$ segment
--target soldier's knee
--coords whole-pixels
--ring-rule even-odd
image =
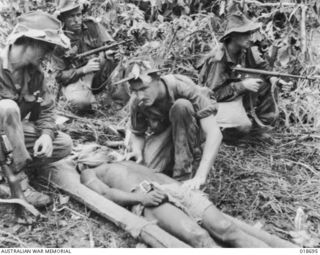
[[[249,133],[252,128],[252,123],[249,119],[246,121],[244,121],[241,123],[240,124],[237,128],[238,131],[245,134]]]
[[[193,106],[189,100],[183,99],[177,99],[171,108],[170,111],[170,118],[173,119],[177,117],[179,117],[183,116],[187,114],[191,114],[195,111],[194,110]]]
[[[70,136],[64,133],[60,132],[59,131],[57,138],[56,136],[55,144],[57,151],[58,154],[57,157],[62,159],[63,158],[71,154],[73,143],[73,142]]]
[[[92,103],[90,99],[82,98],[76,98],[78,99],[73,99],[69,101],[70,105],[72,109],[72,110],[76,111],[80,111],[81,112],[91,110],[92,106]]]
[[[8,99],[2,99],[4,100],[0,100],[0,111],[2,114],[9,115],[20,115],[20,111],[19,107],[15,101]]]

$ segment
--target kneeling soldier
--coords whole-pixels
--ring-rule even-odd
[[[54,100],[50,97],[43,73],[40,69],[40,65],[47,54],[51,53],[56,45],[67,48],[70,45],[69,40],[62,32],[61,22],[48,14],[40,11],[26,14],[18,18],[18,22],[13,31],[9,36],[6,48],[1,52],[0,61],[0,129],[7,136],[13,147],[13,156],[15,163],[16,176],[21,180],[20,184],[27,201],[37,207],[44,206],[50,202],[50,197],[35,190],[28,185],[28,178],[24,171],[28,162],[33,161],[33,166],[38,167],[56,161],[70,154],[72,142],[68,135],[56,131],[54,113]]]
[[[219,104],[219,111],[217,115],[217,120],[220,127],[227,129],[229,135],[236,134],[248,134],[252,129],[252,125],[255,124],[256,130],[264,131],[259,128],[273,124],[278,117],[277,96],[277,89],[275,85],[278,83],[278,79],[274,77],[266,77],[261,76],[251,77],[241,76],[241,74],[231,70],[238,65],[247,68],[252,68],[266,70],[270,69],[268,62],[264,59],[256,46],[251,46],[251,38],[253,33],[259,29],[260,25],[246,18],[242,13],[237,12],[230,15],[227,20],[227,27],[223,36],[220,40],[221,44],[214,48],[211,53],[205,58],[200,75],[200,83],[212,90]],[[289,86],[289,83],[281,81],[283,85]]]
[[[132,73],[134,73],[140,68],[139,75],[134,77],[129,77],[124,80],[129,81],[132,96],[130,105],[131,113],[131,152],[127,154],[127,159],[135,158],[138,163],[143,163],[150,168],[154,169],[159,172],[164,172],[176,179],[182,181],[186,181],[185,185],[197,189],[206,182],[207,177],[217,155],[222,140],[222,136],[215,118],[216,110],[216,102],[211,96],[211,91],[207,88],[203,88],[195,85],[192,80],[185,76],[172,74],[160,76],[159,71],[151,68],[151,63],[142,60],[139,65],[136,63],[132,65]],[[198,168],[195,164],[197,157],[201,159]],[[204,142],[203,153],[201,158],[201,143]]]
[[[108,79],[117,64],[113,56],[107,54],[103,51],[98,54],[90,56],[86,59],[76,59],[74,56],[97,48],[114,41],[105,28],[100,24],[91,19],[83,19],[82,6],[74,1],[66,0],[61,0],[57,8],[58,19],[62,21],[66,35],[70,38],[72,50],[65,52],[58,49],[54,53],[56,67],[58,70],[56,77],[57,84],[62,87],[62,91],[64,95],[74,111],[79,112],[85,112],[92,109],[96,102],[95,95],[103,91],[108,83]],[[121,104],[125,103],[129,100],[129,96],[126,87],[119,86],[117,91],[112,88],[110,89],[112,100],[117,101]]]

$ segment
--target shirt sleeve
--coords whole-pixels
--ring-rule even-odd
[[[138,105],[138,101],[137,97],[133,96],[132,96],[129,103],[130,107],[130,128],[131,130],[135,135],[142,136],[144,135],[148,128],[148,123],[146,119],[139,106]]]
[[[245,89],[241,81],[234,80],[230,79],[230,75],[229,74],[230,70],[227,70],[227,66],[223,59],[219,61],[210,61],[210,58],[204,65],[201,71],[202,75],[201,80],[204,85],[212,90],[218,102],[232,101],[240,95],[245,91]]]
[[[42,98],[43,100],[40,105],[40,111],[38,119],[34,121],[36,126],[41,132],[41,134],[48,134],[52,139],[53,140],[55,136],[56,129],[55,118],[55,105],[53,96],[49,91],[49,90],[43,78],[42,82],[42,86],[43,90]]]
[[[70,67],[71,65],[70,61],[67,61],[64,57],[62,52],[60,52],[56,51],[53,55],[52,60],[56,74],[55,78],[58,84],[63,85],[61,86],[66,86],[69,84],[76,82],[82,77],[84,76],[84,75],[81,68],[74,68]]]
[[[196,85],[191,79],[185,76],[181,75],[174,75],[176,80],[176,86],[172,89],[174,89],[174,93],[175,99],[183,98],[189,100],[192,104],[196,113],[196,117],[200,119],[205,118],[211,115],[215,115],[217,112],[217,104],[215,99],[211,90],[205,87],[201,87]]]

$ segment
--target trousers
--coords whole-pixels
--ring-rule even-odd
[[[58,132],[53,141],[53,152],[51,158],[42,158],[40,159],[32,157],[34,144],[41,134],[40,132],[32,122],[25,121],[21,122],[20,110],[16,102],[8,99],[0,100],[0,128],[7,136],[13,148],[13,155],[16,173],[20,172],[29,162],[34,166],[43,166],[59,160],[67,156],[71,153],[72,143],[70,136],[61,132]]]
[[[194,174],[195,169],[194,165],[197,158],[202,153],[200,148],[201,142],[200,127],[193,107],[190,101],[183,99],[177,99],[171,108],[169,113],[169,117],[171,124],[167,129],[160,133],[147,137],[143,153],[144,159],[144,164],[148,167],[153,169],[157,172],[161,172],[178,180],[183,180],[190,179]]]
[[[113,101],[121,105],[125,105],[129,100],[129,90],[126,84],[122,84],[115,86],[111,86],[111,80],[105,84],[103,83],[108,80],[116,66],[111,60],[107,60],[105,64],[100,71],[93,73],[89,73],[82,77],[76,82],[62,88],[62,92],[65,97],[70,105],[72,110],[81,112],[86,111],[92,109],[92,106],[96,105],[97,103],[95,95],[101,92],[105,89],[107,89],[107,93],[110,98],[103,101]]]

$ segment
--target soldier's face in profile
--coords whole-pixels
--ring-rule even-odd
[[[69,13],[65,14],[64,19],[63,17],[63,22],[65,26],[66,30],[76,32],[80,31],[82,27],[82,20],[83,22],[82,14],[81,10],[79,8],[74,11],[72,11]]]
[[[139,104],[141,104],[145,106],[150,106],[154,104],[159,95],[159,86],[157,81],[152,79],[149,83],[143,82],[140,78],[136,80],[130,81],[130,87],[133,94],[136,95],[139,101]]]
[[[231,35],[232,41],[234,41],[240,48],[244,48],[245,49],[250,47],[251,43],[252,35],[254,33],[250,32],[245,32],[247,33],[234,33]]]

